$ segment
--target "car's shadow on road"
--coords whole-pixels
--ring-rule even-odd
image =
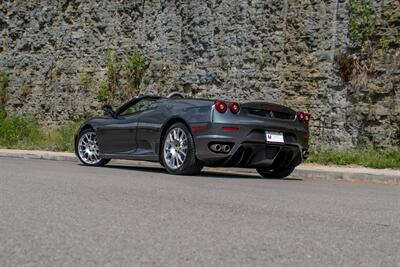
[[[245,179],[264,179],[264,178],[255,173],[249,173],[249,174],[234,172],[225,172],[222,170],[212,171],[204,170],[199,174],[193,176],[196,177],[207,177],[212,178]],[[169,174],[164,168],[155,166],[138,166],[116,165],[110,164],[104,167],[106,168],[126,170],[139,171],[152,173],[156,173]],[[292,178],[284,180],[295,181],[302,181],[302,179]],[[283,180],[278,178],[270,178],[264,180]]]

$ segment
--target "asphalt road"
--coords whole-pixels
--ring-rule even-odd
[[[113,166],[101,168],[84,167],[73,162],[0,158],[0,266],[217,266],[400,266],[400,186],[378,185],[357,183],[290,180],[263,180],[254,175],[247,176],[218,173],[205,173],[198,177],[168,175],[160,168],[148,168]]]

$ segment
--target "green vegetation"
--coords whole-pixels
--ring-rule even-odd
[[[351,35],[354,42],[355,47],[363,52],[371,51],[373,40],[375,39],[377,18],[374,11],[371,6],[371,1],[367,0],[350,0],[351,10],[352,8],[352,13],[349,19],[349,26]]]
[[[107,86],[102,80],[99,85],[99,90],[98,88],[97,96],[96,96],[98,101],[101,102],[107,102],[110,96],[110,91],[109,91]]]
[[[374,8],[371,0],[350,0],[351,12],[348,25],[349,25],[350,35],[353,42],[353,48],[357,51],[364,53],[364,56],[371,56],[377,49],[381,49],[387,55],[392,48],[399,47],[400,43],[390,30],[388,25],[389,21],[396,20],[396,11],[385,1],[381,1],[381,12],[377,12]]]
[[[0,72],[0,120],[6,117],[7,115],[6,111],[5,109],[8,97],[7,89],[8,89],[9,78],[8,74],[4,72]]]
[[[93,84],[94,80],[93,75],[91,73],[87,72],[80,72],[79,75],[79,79],[80,83],[84,90],[89,91],[89,90]]]
[[[149,65],[146,59],[142,55],[135,51],[134,52],[126,51],[119,53],[117,51],[109,50],[107,54],[106,62],[107,76],[107,83],[103,82],[100,83],[97,98],[101,102],[109,101],[113,102],[114,99],[123,98],[129,98],[139,94],[141,81]]]
[[[21,88],[19,94],[19,99],[23,101],[27,99],[26,98],[32,93],[32,86],[30,84],[24,83]]]
[[[11,147],[20,143],[24,143],[28,142],[35,143],[41,138],[41,134],[40,129],[38,124],[35,120],[21,117],[12,117],[10,118],[6,118],[0,122],[0,145],[7,147]]]
[[[391,148],[393,149],[381,150],[372,149],[356,150],[343,150],[339,149],[325,150],[318,149],[311,152],[309,157],[308,162],[321,164],[326,165],[332,164],[339,165],[348,165],[352,164],[357,165],[373,168],[400,168],[400,148]]]
[[[383,50],[386,54],[389,52],[390,48],[389,43],[390,45],[388,38],[386,36],[382,36],[380,39],[380,44]]]
[[[63,126],[44,127],[40,126],[36,119],[17,116],[13,117],[10,117],[0,120],[0,147],[7,148],[30,149],[34,149],[56,151],[74,151],[74,136],[80,124],[79,122],[70,122]]]
[[[350,38],[352,42],[352,48],[342,52],[337,59],[340,72],[342,77],[345,82],[351,82],[353,86],[358,86],[365,87],[368,83],[369,77],[375,73],[373,58],[378,55],[391,55],[393,51],[400,46],[400,42],[392,33],[389,26],[389,22],[395,20],[397,15],[386,1],[381,2],[381,12],[374,7],[371,0],[350,0],[350,4],[351,10],[348,24],[349,28]]]
[[[4,108],[1,108],[0,106],[0,120],[5,118],[6,116],[7,118],[7,113]]]
[[[134,53],[125,53],[125,60],[124,64],[125,76],[128,82],[128,85],[127,90],[128,88],[130,94],[133,95],[138,94],[140,85],[145,72],[147,69],[147,63],[145,58],[138,54]]]
[[[395,133],[395,137],[394,137],[398,145],[400,145],[400,128],[398,128]]]
[[[121,64],[116,51],[109,50],[107,54],[106,63],[107,72],[108,86],[111,93],[115,93],[118,89],[120,85],[120,73],[122,69],[122,64]]]

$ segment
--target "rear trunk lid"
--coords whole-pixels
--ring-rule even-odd
[[[264,102],[247,102],[241,104],[241,109],[251,116],[255,116],[265,118],[273,119],[290,120],[294,120],[296,115],[296,111],[282,105],[272,103]]]

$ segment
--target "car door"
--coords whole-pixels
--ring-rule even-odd
[[[137,143],[136,138],[138,121],[143,110],[145,110],[156,100],[152,98],[143,98],[141,99],[134,100],[122,107],[110,121],[107,125],[98,129],[98,134],[100,154],[105,155],[118,155],[122,157],[128,157],[134,154],[137,148]]]
[[[145,110],[143,110],[139,119],[137,130],[137,149],[136,154],[138,155],[152,157],[150,156],[155,156],[155,159],[158,159],[158,150],[160,139],[161,130],[164,122],[169,115],[166,110],[162,108],[162,104],[160,103],[164,100],[159,100],[152,105],[151,105]]]
[[[124,154],[128,155],[134,153],[136,146],[136,131],[138,119],[138,115],[132,114],[131,116],[127,115],[128,116],[119,115],[114,118],[110,119],[108,124],[98,128],[97,133],[98,133],[99,147],[100,154],[104,155],[105,154],[109,155],[116,154]]]

